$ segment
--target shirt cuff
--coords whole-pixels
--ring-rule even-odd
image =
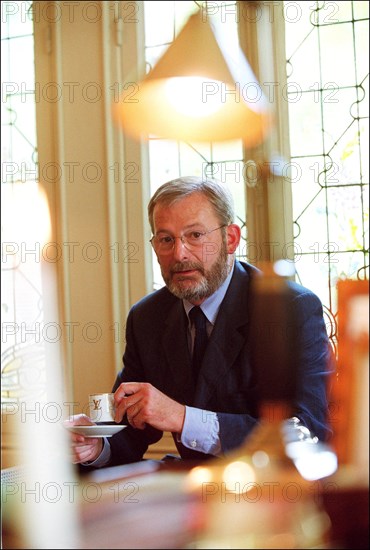
[[[221,444],[219,436],[219,421],[216,413],[214,412],[186,406],[185,409],[185,418],[183,428],[181,435],[181,443],[188,448],[197,451],[212,455],[219,456],[222,454],[221,448]]]
[[[98,468],[105,466],[109,461],[111,457],[111,450],[109,442],[107,438],[105,437],[103,441],[103,448],[100,454],[94,461],[81,463],[84,466],[92,466]]]

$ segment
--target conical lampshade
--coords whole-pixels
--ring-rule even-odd
[[[254,146],[264,140],[271,125],[271,116],[266,99],[244,55],[239,47],[232,49],[230,44],[225,44],[222,35],[206,20],[202,20],[201,11],[191,16],[176,39],[149,73],[139,84],[135,94],[130,88],[114,108],[114,114],[126,133],[136,138],[146,137],[150,134],[163,138],[187,141],[221,141],[242,138],[247,146]]]

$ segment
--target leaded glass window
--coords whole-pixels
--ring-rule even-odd
[[[328,330],[335,340],[336,332],[337,300],[336,285],[339,279],[368,279],[369,217],[368,126],[369,48],[368,39],[369,3],[360,1],[337,2],[298,2],[294,17],[285,20],[291,160],[298,177],[292,183],[293,210],[295,233],[295,259],[297,280],[317,293],[323,302],[328,320]]]
[[[32,9],[32,2],[2,2],[1,37],[2,63],[2,179],[1,183],[2,207],[2,339],[1,372],[2,385],[1,404],[15,403],[31,394],[40,398],[44,395],[44,354],[42,330],[43,313],[42,302],[40,249],[34,228],[26,225],[38,200],[35,98],[35,84]]]

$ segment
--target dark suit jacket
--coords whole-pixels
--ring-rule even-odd
[[[134,305],[128,316],[126,332],[126,347],[123,358],[124,367],[117,377],[113,388],[114,392],[122,381],[148,382],[173,399],[183,404],[218,413],[222,451],[227,452],[239,446],[258,422],[261,393],[251,361],[249,335],[251,323],[250,299],[251,279],[259,272],[247,263],[237,261],[229,287],[220,308],[217,319],[208,343],[201,370],[197,382],[193,379],[187,336],[187,320],[182,301],[170,293],[165,287],[149,295]],[[328,373],[329,347],[320,301],[311,291],[294,283],[289,283],[291,291],[290,306],[295,315],[296,334],[300,337],[300,357],[297,365],[298,379],[294,413],[319,439],[325,439],[327,434],[326,419],[327,414],[326,379]],[[140,460],[150,444],[159,440],[163,433],[149,426],[142,431],[128,427],[110,439],[112,454],[109,466]],[[186,448],[180,444],[178,448],[182,458],[206,459],[210,456]]]

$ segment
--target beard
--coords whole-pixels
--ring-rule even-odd
[[[201,262],[178,262],[172,266],[169,275],[165,275],[161,269],[163,279],[169,291],[178,298],[190,301],[197,301],[202,300],[212,295],[221,285],[225,280],[229,272],[227,246],[223,241],[219,255],[215,263],[209,270],[205,270]],[[177,278],[173,282],[173,276],[177,271],[196,270],[201,274],[201,278],[198,282],[194,282],[192,286],[189,286],[190,277]]]

